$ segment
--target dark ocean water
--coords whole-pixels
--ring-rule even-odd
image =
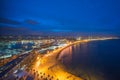
[[[106,40],[102,41],[95,41],[84,43],[77,44],[69,47],[63,50],[60,55],[59,58],[66,67],[68,70],[68,71],[77,76],[84,78],[88,80],[120,80],[120,40]]]

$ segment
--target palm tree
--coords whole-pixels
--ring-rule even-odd
[[[50,75],[47,76],[50,77]]]
[[[22,77],[18,80],[24,80],[24,78]]]

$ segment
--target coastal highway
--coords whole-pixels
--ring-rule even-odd
[[[14,59],[6,64],[0,67],[0,78],[1,78],[7,74],[10,70],[20,63],[23,59],[29,55],[28,53],[24,54],[23,54],[19,56],[15,59]]]
[[[68,44],[65,46],[55,50],[47,54],[46,54],[42,57],[41,57],[38,55],[36,59],[31,66],[30,69],[32,69],[33,72],[31,73],[34,73],[34,71],[38,73],[37,74],[47,78],[47,79],[56,80],[83,80],[83,79],[67,72],[67,71],[61,63],[57,60],[56,59],[56,58],[61,51],[67,47],[68,47],[74,44],[81,42],[82,41],[78,41],[78,42]],[[39,77],[35,77],[34,80],[36,80],[41,79]],[[48,75],[52,77],[52,79],[49,77],[48,76]]]

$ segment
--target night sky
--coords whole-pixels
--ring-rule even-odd
[[[17,30],[29,32],[29,31],[36,32],[71,32],[90,33],[97,33],[112,34],[119,35],[120,33],[120,0],[0,0],[0,8],[1,6],[0,13],[0,27],[2,31],[2,32],[9,31],[17,31]]]

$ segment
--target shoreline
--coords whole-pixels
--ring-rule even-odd
[[[69,43],[65,46],[57,49],[44,55],[45,56],[39,57],[41,56],[39,53],[36,59],[33,63],[31,67],[31,69],[39,74],[41,73],[42,74],[46,74],[42,76],[48,77],[46,76],[49,75],[54,77],[54,79],[52,80],[57,80],[55,79],[62,80],[66,80],[67,79],[72,80],[76,79],[74,80],[84,80],[84,78],[77,76],[69,72],[70,71],[66,69],[64,65],[59,61],[61,60],[58,60],[58,58],[61,52],[62,51],[68,47],[69,47],[76,44],[85,42],[94,41],[98,41],[96,40],[81,40],[77,41],[74,42],[70,43]],[[37,80],[36,78],[35,80]]]
[[[88,42],[97,41],[110,40],[114,40],[112,39],[98,39],[96,40],[82,40],[74,42],[68,45],[63,48],[57,53],[55,54],[57,54],[56,57],[57,62],[60,63],[58,66],[62,66],[65,67],[61,62],[62,61],[58,60],[58,58],[61,52],[65,49],[71,46],[75,45],[79,43],[79,44],[84,42],[84,43]],[[70,74],[76,76],[74,77],[79,77],[75,75],[71,73],[66,69],[66,73],[67,72]],[[81,77],[78,78],[82,79],[81,78]],[[62,68],[63,67],[61,67],[61,68]]]
[[[60,55],[63,50],[69,47],[75,45],[79,43],[79,44],[83,42],[88,42],[99,41],[112,40],[120,40],[120,39],[103,39],[105,40],[99,39],[101,40],[83,40],[82,42],[82,40],[78,42],[72,43],[72,44],[65,47],[64,48],[64,49],[63,49],[58,53],[57,58],[56,56],[57,61],[61,63],[61,65],[65,67],[65,65],[64,65],[59,61],[61,60],[58,60],[59,55]],[[80,78],[82,78],[84,80],[84,78],[82,77],[80,77],[70,72],[69,69],[66,68],[66,70],[68,73]],[[89,77],[88,76],[88,78],[89,78]]]
[[[78,42],[71,43],[61,48],[55,50],[47,54],[40,58],[35,60],[33,64],[32,69],[38,72],[39,73],[43,73],[44,74],[54,76],[52,77],[57,78],[52,80],[56,80],[57,79],[62,80],[66,80],[67,79],[72,80],[76,79],[74,80],[85,80],[80,77],[78,77],[68,72],[66,68],[65,70],[65,66],[56,58],[59,56],[60,52],[64,50],[66,48],[77,43],[80,43],[82,41],[76,41]]]

